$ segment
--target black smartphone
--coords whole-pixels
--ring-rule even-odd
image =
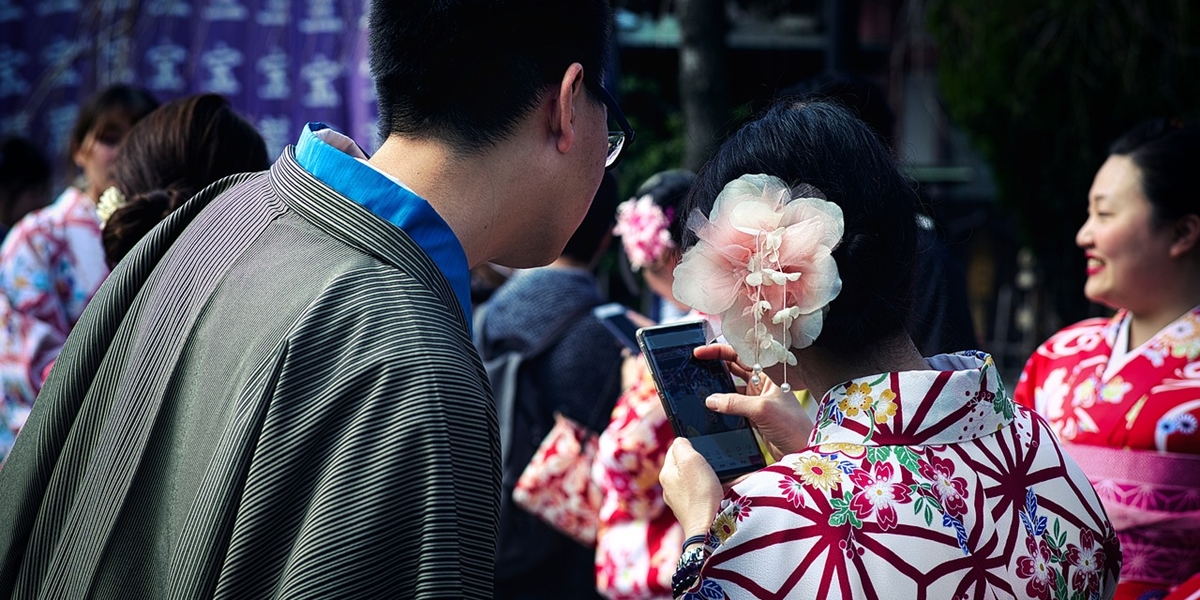
[[[705,324],[702,320],[639,329],[636,335],[654,379],[661,402],[676,435],[688,438],[692,445],[709,463],[722,481],[763,468],[767,464],[746,418],[712,412],[705,405],[705,400],[711,394],[736,392],[733,380],[724,363],[719,360],[699,360],[693,354],[694,349],[706,343]]]
[[[598,306],[593,310],[593,314],[612,334],[621,344],[635,353],[641,352],[636,338],[637,326],[628,316],[628,309],[622,304],[614,302]]]

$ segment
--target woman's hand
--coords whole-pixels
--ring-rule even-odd
[[[621,376],[622,384],[621,389],[627,391],[644,378],[648,376],[648,371],[644,359],[640,354],[636,355],[630,354],[623,359],[621,370]]]
[[[706,399],[706,407],[718,413],[746,417],[769,444],[776,458],[802,450],[806,447],[814,424],[793,393],[784,392],[763,374],[760,374],[761,383],[757,386],[749,383],[746,391],[752,395],[736,394],[713,394]],[[726,361],[732,373],[749,382],[753,374],[750,369],[738,362],[736,353],[731,346],[724,344],[712,344],[696,348],[694,355],[700,359],[720,359]]]
[[[696,452],[686,438],[676,438],[668,449],[659,478],[663,489],[664,499],[683,528],[685,538],[708,532],[718,511],[723,494],[722,487],[714,471],[704,458]]]

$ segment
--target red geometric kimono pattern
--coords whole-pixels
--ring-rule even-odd
[[[1200,308],[1196,307],[1109,366],[1126,311],[1120,311],[1110,319],[1090,319],[1062,329],[1039,347],[1027,363],[1014,394],[1014,399],[1045,417],[1060,439],[1078,444],[1116,448],[1200,455]],[[1121,581],[1159,584],[1163,590],[1200,573],[1200,527],[1168,522],[1158,526],[1125,527],[1116,521],[1125,559]],[[1137,481],[1092,477],[1092,483],[1106,504],[1162,513],[1196,514],[1200,507],[1200,489],[1155,476],[1151,468]]]
[[[1046,424],[1030,411],[1017,407],[1006,394],[989,356],[977,351],[927,358],[932,370],[888,373],[854,380],[832,389],[822,401],[810,447],[750,476],[728,492],[711,531],[722,542],[702,569],[702,580],[684,598],[866,598],[962,599],[1005,598],[1073,599],[1112,598],[1121,561],[1121,550],[1096,495],[1074,462],[1064,455]]]

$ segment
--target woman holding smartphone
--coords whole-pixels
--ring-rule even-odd
[[[898,598],[976,598],[998,591],[1003,596],[1111,598],[1121,566],[1120,545],[1094,491],[1044,422],[1010,399],[989,356],[977,351],[923,358],[906,332],[915,264],[917,199],[877,137],[844,109],[827,103],[782,101],[735,133],[701,171],[684,205],[691,216],[674,287],[675,297],[699,310],[720,316],[721,333],[732,344],[697,348],[696,357],[729,360],[731,371],[751,382],[746,395],[717,394],[706,401],[714,411],[747,416],[782,459],[724,489],[710,465],[682,437],[672,442],[660,477],[666,499],[686,537],[672,582],[675,597]],[[794,385],[821,399],[814,424],[786,392]]]

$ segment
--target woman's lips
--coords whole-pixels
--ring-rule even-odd
[[[1092,256],[1088,256],[1086,268],[1088,276],[1094,275],[1102,271],[1105,265],[1104,261],[1101,260]]]

